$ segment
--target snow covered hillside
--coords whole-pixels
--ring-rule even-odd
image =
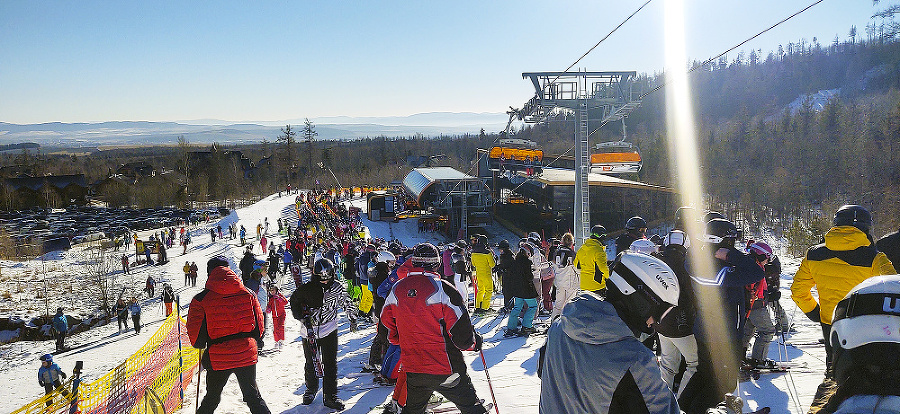
[[[824,346],[818,342],[821,332],[818,325],[807,320],[790,299],[789,284],[800,260],[781,258],[784,266],[782,304],[796,323],[797,333],[784,338],[793,345],[784,347],[780,336],[773,341],[769,357],[776,360],[802,361],[809,365],[786,374],[763,374],[759,380],[743,382],[740,389],[747,411],[770,405],[773,413],[805,413],[821,380],[824,367]],[[255,227],[267,218],[273,224],[279,216],[295,226],[296,218],[293,208],[293,197],[272,195],[251,206],[233,211],[228,217],[192,229],[193,243],[185,256],[178,247],[169,250],[169,264],[133,267],[131,276],[122,276],[132,284],[135,296],[143,287],[143,281],[151,276],[171,284],[179,295],[185,312],[192,297],[201,290],[205,280],[205,264],[212,255],[226,255],[235,270],[243,250],[236,241],[224,240],[210,241],[208,229],[219,224],[225,229],[232,221],[247,227],[249,240],[255,242]],[[545,336],[519,337],[501,340],[505,322],[492,316],[472,319],[485,339],[484,354],[501,413],[537,413],[541,379],[536,376],[537,350],[545,341]],[[78,360],[84,361],[86,382],[98,378],[141,347],[158,327],[163,319],[159,295],[142,301],[145,330],[136,335],[133,330],[119,334],[114,322],[67,338],[67,345],[73,349],[55,356],[57,363],[69,374]],[[302,347],[299,341],[299,322],[289,317],[286,323],[286,345],[281,351],[267,352],[258,360],[257,375],[263,398],[273,413],[324,413],[333,411],[322,406],[320,394],[311,406],[299,405],[304,388]],[[344,317],[339,332],[338,368],[339,374],[339,397],[347,403],[346,413],[365,413],[390,398],[391,388],[374,386],[371,375],[360,373],[361,363],[365,361],[376,329],[369,327],[352,334]],[[36,379],[39,356],[55,349],[52,341],[20,341],[0,346],[0,382],[7,384],[0,403],[0,412],[10,412],[44,394]],[[83,282],[76,274],[78,253],[71,251],[36,261],[21,263],[3,262],[3,275],[35,273],[44,265],[58,269],[53,278],[63,289],[49,300],[49,307],[63,306],[70,310],[81,306],[75,295],[66,294],[65,286],[77,291]],[[408,246],[420,241],[445,242],[439,234],[417,232],[415,220],[396,223],[363,220],[372,235],[387,239],[396,238]],[[492,401],[481,358],[475,352],[464,352],[473,382],[480,398]],[[224,390],[218,413],[247,413],[236,382],[233,378]],[[201,270],[197,288],[185,286],[182,269],[185,261],[196,262]],[[487,228],[492,245],[503,238],[513,242],[520,238],[497,226]],[[191,413],[195,410],[196,390],[193,385],[185,397],[183,413]],[[288,295],[294,289],[293,280],[282,279],[284,293]],[[7,316],[27,317],[27,311],[12,308]],[[274,347],[271,333],[267,331],[265,349]],[[283,242],[273,227],[271,236],[277,244]],[[494,308],[501,307],[499,295],[494,301]],[[365,203],[360,199],[353,203],[363,209]],[[258,242],[253,251],[262,257]],[[144,240],[150,232],[138,235]],[[204,378],[200,392],[203,396]]]

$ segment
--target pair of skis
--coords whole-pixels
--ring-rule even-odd
[[[307,330],[307,342],[308,340],[311,355],[310,356],[313,362],[317,378],[324,378],[324,371],[320,355],[320,351],[317,345],[317,340],[314,329],[313,329],[311,320],[309,316],[308,316],[303,319],[303,323]]]
[[[808,367],[807,362],[780,361],[775,363],[775,365],[771,367],[755,367],[741,368],[741,372],[743,376],[748,379],[759,380],[761,374],[770,373],[785,373],[793,369],[803,369]]]

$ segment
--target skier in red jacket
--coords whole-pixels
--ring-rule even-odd
[[[424,413],[425,407],[433,392],[437,391],[457,406],[463,414],[479,414],[486,413],[484,406],[480,403],[467,372],[461,350],[481,350],[482,338],[474,329],[460,293],[449,283],[440,279],[437,269],[440,265],[440,255],[436,247],[429,243],[421,243],[415,246],[408,275],[395,284],[386,300],[381,316],[381,321],[389,331],[389,342],[402,348],[400,362],[407,375],[407,398],[403,413]]]
[[[257,345],[264,335],[264,315],[254,294],[243,285],[240,278],[228,266],[228,262],[223,256],[216,256],[207,263],[208,279],[204,290],[195,296],[191,302],[188,315],[187,328],[192,345],[196,348],[206,348],[200,363],[207,369],[207,392],[196,413],[213,413],[220,402],[221,393],[230,375],[235,374],[245,401],[253,414],[271,413],[260,394],[256,381]]]

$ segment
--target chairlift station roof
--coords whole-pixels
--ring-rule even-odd
[[[667,187],[629,180],[603,174],[589,173],[588,178],[590,186],[618,187],[623,188],[631,188],[662,191],[674,193],[674,189]],[[544,186],[575,186],[575,171],[570,169],[546,168],[546,166],[540,174],[532,178]]]
[[[428,188],[438,182],[479,181],[479,179],[450,167],[432,167],[428,168],[414,168],[403,180],[403,185],[408,192],[421,204],[421,198]]]

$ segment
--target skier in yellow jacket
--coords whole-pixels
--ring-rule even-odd
[[[578,250],[573,263],[577,272],[579,272],[580,284],[580,289],[590,291],[600,291],[606,289],[606,281],[609,276],[605,243],[607,236],[605,227],[601,225],[594,225],[591,230],[591,235]]]
[[[857,205],[844,205],[834,215],[833,227],[826,233],[823,244],[812,246],[807,252],[795,276],[791,287],[792,297],[800,309],[813,321],[821,323],[826,347],[826,377],[831,377],[833,372],[832,361],[832,349],[830,342],[832,317],[837,303],[854,287],[863,281],[873,276],[895,274],[895,269],[885,255],[877,250],[868,233],[872,223],[871,214],[864,208]],[[818,290],[819,302],[812,296],[811,290],[814,286]]]
[[[493,288],[492,269],[496,265],[493,253],[487,245],[487,238],[482,236],[477,238],[472,250],[471,259],[472,264],[475,269],[475,278],[477,290],[475,301],[475,315],[483,314],[490,310]]]

